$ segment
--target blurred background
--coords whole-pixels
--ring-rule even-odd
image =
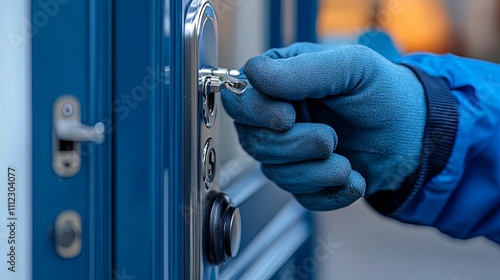
[[[374,29],[387,32],[402,53],[422,51],[438,53],[448,53],[500,62],[500,0],[321,0],[317,2],[305,0],[213,0],[218,12],[221,43],[221,66],[240,69],[248,58],[261,53],[270,47],[285,46],[296,41],[315,41],[328,44],[355,44],[360,35]],[[317,214],[317,239],[330,240],[336,244],[334,252],[316,270],[318,279],[437,279],[443,280],[484,279],[500,279],[500,249],[498,245],[481,238],[465,241],[451,239],[434,229],[403,224],[379,215],[362,200],[347,208],[337,211]],[[226,147],[224,158],[241,151],[237,144],[235,131],[230,129],[222,138],[222,146]],[[233,128],[232,122],[227,116],[223,121],[223,126]]]
[[[355,37],[364,31],[372,27],[376,27],[390,34],[401,51],[405,52],[426,51],[437,53],[454,53],[459,55],[484,59],[498,62],[500,58],[500,3],[496,0],[478,0],[474,1],[466,0],[321,0],[317,25],[318,34],[320,41],[327,42],[331,39],[346,37]]]

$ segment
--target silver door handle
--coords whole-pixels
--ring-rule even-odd
[[[78,122],[71,120],[59,120],[55,125],[57,137],[61,140],[76,142],[93,142],[97,144],[101,144],[104,140],[104,133],[105,131],[104,124],[101,122],[96,123],[93,127],[84,125]]]
[[[81,113],[80,102],[75,96],[69,95],[65,95],[58,98],[54,104],[53,115],[53,159],[52,166],[54,171],[58,176],[65,177],[70,177],[75,175],[80,171],[82,162],[81,143],[86,142],[101,144],[104,140],[105,127],[103,123],[99,122],[93,126],[88,126],[81,123]]]

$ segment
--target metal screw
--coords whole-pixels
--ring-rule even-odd
[[[70,117],[73,113],[74,110],[72,105],[68,103],[66,103],[65,105],[64,103],[62,110],[63,110],[63,114],[67,117]]]

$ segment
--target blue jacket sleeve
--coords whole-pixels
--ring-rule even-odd
[[[378,193],[367,199],[371,205],[384,214],[406,223],[431,226],[455,238],[465,239],[482,236],[500,244],[500,65],[482,61],[449,55],[416,54],[401,58],[399,62],[412,69],[423,85],[426,92],[428,112],[426,127],[424,134],[424,146],[421,163],[416,173],[407,179],[399,191],[388,193]]]

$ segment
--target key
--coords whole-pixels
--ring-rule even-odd
[[[223,68],[216,68],[214,69],[201,69],[200,73],[202,81],[209,78],[211,82],[210,85],[210,90],[208,91],[209,95],[211,93],[220,92],[222,85],[232,92],[236,95],[239,96],[243,95],[249,85],[244,81],[236,77],[240,75],[240,72],[237,70],[230,70]]]

